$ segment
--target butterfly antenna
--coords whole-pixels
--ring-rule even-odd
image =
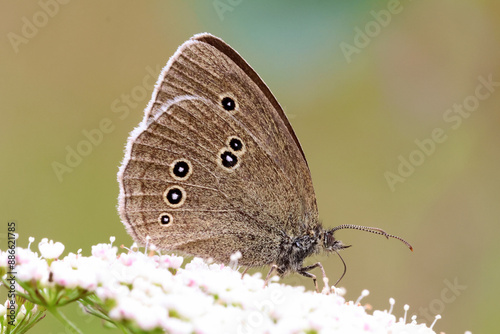
[[[342,257],[338,251],[334,249],[335,253],[338,255],[342,262],[344,267],[344,270],[342,274],[339,279],[338,279],[334,285],[336,288],[337,286],[337,284],[341,281],[344,276],[345,276],[346,272],[347,269],[346,264]]]
[[[393,235],[389,234],[383,230],[379,228],[373,227],[369,227],[357,225],[348,224],[344,224],[336,227],[331,230],[332,233],[338,230],[345,229],[354,229],[362,231],[370,232],[376,234],[382,235],[386,237],[387,239],[392,238],[396,239],[402,242],[412,251],[413,251],[413,247],[407,241],[400,237]]]

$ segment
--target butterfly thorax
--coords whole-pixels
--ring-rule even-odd
[[[283,276],[289,273],[296,272],[303,267],[303,263],[306,258],[312,255],[320,252],[323,246],[322,237],[324,233],[323,227],[319,224],[311,228],[301,235],[293,236],[283,236],[282,243],[281,241],[279,256],[276,262],[278,275]]]

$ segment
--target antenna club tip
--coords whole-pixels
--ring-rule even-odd
[[[414,250],[412,246],[409,246],[409,248],[413,253]]]

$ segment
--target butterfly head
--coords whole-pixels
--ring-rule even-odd
[[[334,235],[334,229],[326,231],[325,230],[323,237],[323,246],[325,251],[332,252],[336,252],[336,251],[351,247],[351,245],[344,245],[341,241],[336,239]]]

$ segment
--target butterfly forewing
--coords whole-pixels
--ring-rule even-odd
[[[184,43],[170,60],[161,75],[143,121],[130,137],[125,158],[119,174],[120,194],[119,210],[123,221],[136,241],[143,243],[149,234],[154,244],[163,249],[178,249],[194,255],[214,258],[220,261],[228,261],[230,255],[238,250],[244,253],[241,264],[254,265],[271,263],[283,235],[299,235],[308,225],[317,221],[317,209],[309,170],[299,144],[283,112],[269,96],[270,92],[261,81],[256,83],[255,74],[237,62],[247,63],[235,53],[227,56],[222,46],[231,48],[217,38],[218,47],[202,41],[215,37],[205,34]]]

